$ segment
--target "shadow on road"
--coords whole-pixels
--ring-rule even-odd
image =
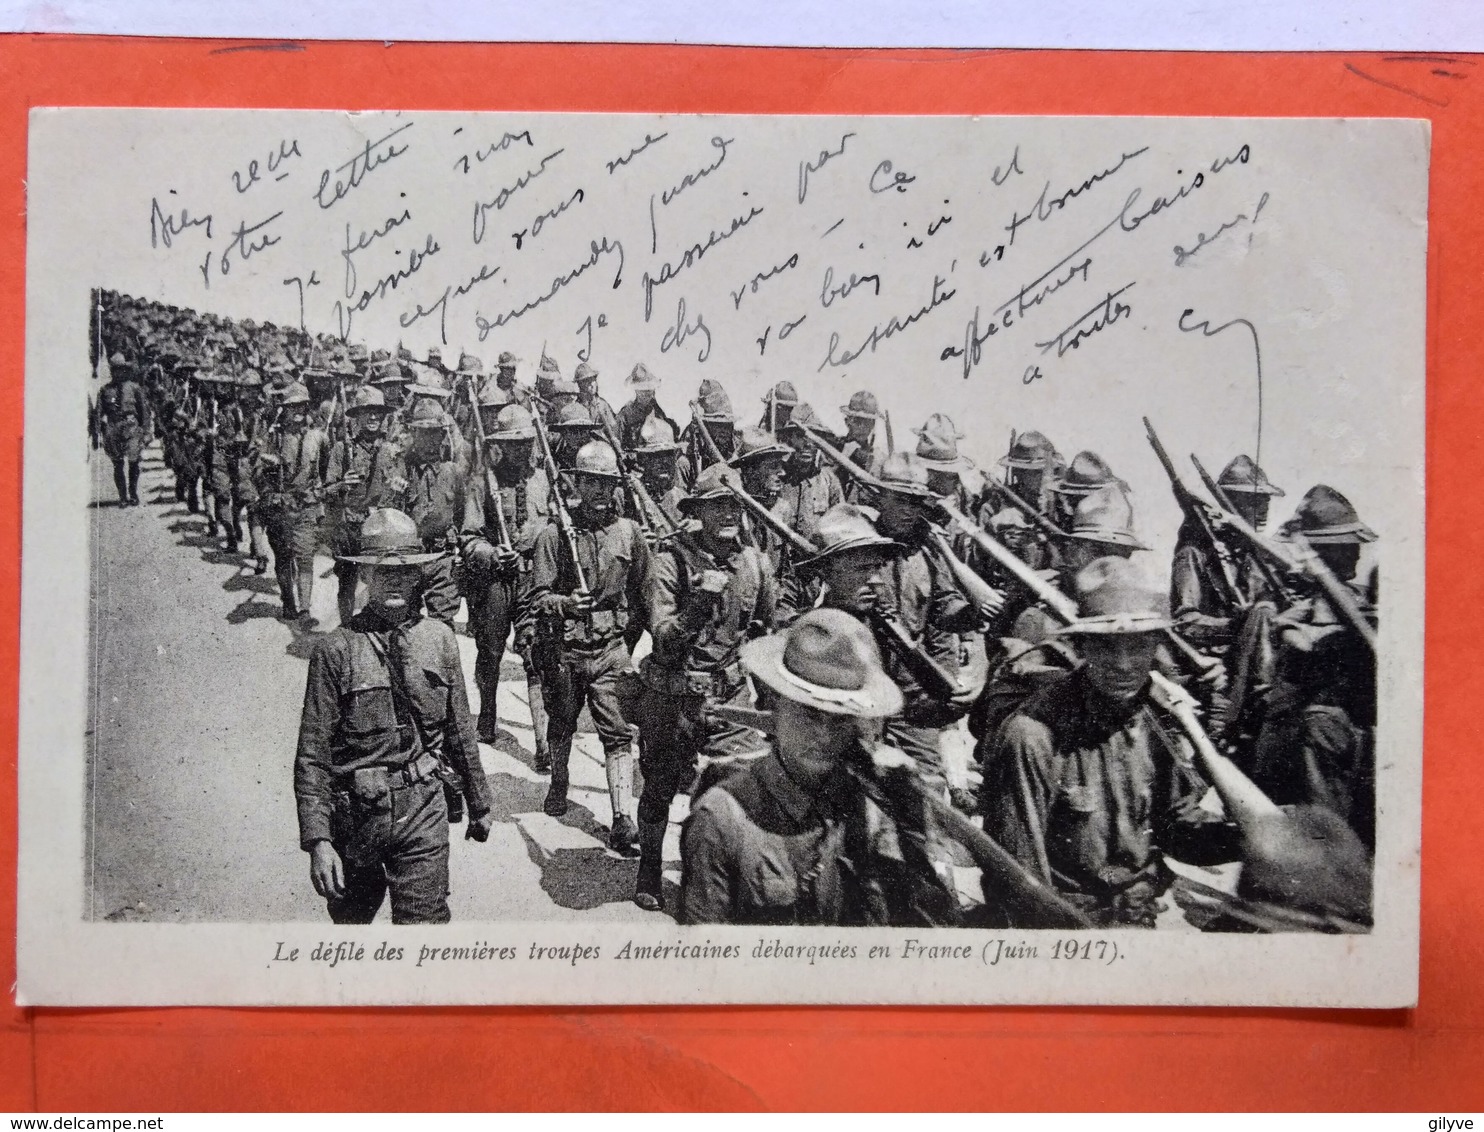
[[[222,589],[227,592],[247,591],[254,593],[275,596],[278,591],[276,581],[268,576],[244,573],[238,573],[227,579],[222,585]]]

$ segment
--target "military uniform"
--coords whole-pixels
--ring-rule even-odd
[[[616,850],[627,851],[635,839],[630,810],[633,780],[632,736],[620,702],[635,677],[626,637],[633,621],[643,622],[651,555],[637,523],[607,508],[591,510],[579,503],[571,515],[576,552],[591,609],[574,609],[580,602],[572,552],[555,524],[548,525],[537,537],[533,562],[531,598],[539,616],[550,621],[555,664],[543,674],[553,775],[545,809],[556,816],[565,812],[569,759],[579,713],[586,703],[604,750],[613,819],[611,842]],[[606,442],[595,441],[578,453],[577,474],[617,483],[617,458]]]
[[[328,439],[319,428],[286,424],[269,432],[254,475],[268,541],[274,556],[274,565],[285,618],[309,615],[314,578],[313,559],[317,548],[325,465],[328,461]],[[308,404],[308,395],[302,386],[292,386],[284,404]]]
[[[456,640],[446,624],[412,614],[394,625],[369,608],[317,642],[310,659],[295,765],[295,782],[301,847],[311,852],[319,842],[329,842],[344,864],[344,892],[326,897],[330,917],[337,923],[370,923],[389,892],[394,924],[448,922],[448,813],[442,769],[445,764],[457,774],[474,819],[485,819],[491,810],[491,796],[472,727]],[[374,540],[370,519],[359,542],[370,550]],[[396,564],[415,563],[414,553]]]
[[[137,483],[143,442],[149,427],[149,409],[143,389],[132,379],[127,363],[122,353],[117,353],[110,359],[111,379],[99,392],[97,406],[99,429],[104,450],[113,464],[114,480],[121,506],[138,505]]]
[[[439,555],[422,567],[423,599],[427,614],[452,627],[460,605],[461,597],[450,545],[450,534],[455,536],[465,517],[467,480],[458,463],[449,457],[446,446],[425,458],[414,440],[402,460],[402,509],[415,522],[424,550]],[[408,426],[413,436],[425,430],[445,434],[451,426],[437,404],[426,403],[415,408]]]
[[[360,527],[373,508],[395,506],[403,502],[406,484],[400,449],[386,431],[357,433],[330,446],[326,472],[327,526],[330,548],[336,558],[337,602],[342,623],[349,621],[355,608],[357,566],[347,559],[356,553]],[[347,410],[353,419],[372,413],[387,413],[383,396],[377,389],[362,388]]]
[[[640,868],[635,897],[646,907],[660,907],[663,838],[673,798],[694,776],[697,757],[724,758],[756,750],[756,736],[751,730],[707,712],[715,704],[746,705],[746,686],[738,651],[751,630],[770,625],[776,600],[774,580],[763,555],[751,546],[706,550],[698,536],[678,535],[654,556],[648,600],[653,651],[639,665],[643,685],[636,710],[644,786],[639,805]],[[687,509],[699,501],[729,494],[722,484],[724,474],[736,471],[719,467],[706,473],[686,500]],[[726,575],[720,593],[707,593],[699,584],[706,570]]]

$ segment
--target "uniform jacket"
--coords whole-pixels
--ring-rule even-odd
[[[740,685],[739,650],[754,623],[766,628],[771,622],[776,601],[775,581],[763,556],[753,547],[739,547],[728,556],[718,558],[702,548],[693,538],[683,535],[671,540],[654,556],[648,599],[653,650],[646,664],[676,674],[692,671],[712,673],[734,672]],[[722,570],[730,576],[720,599],[711,599],[695,590],[699,572],[706,569]]]
[[[600,529],[586,524],[580,510],[572,514],[579,559],[595,608],[590,618],[567,617],[564,601],[576,592],[576,578],[567,544],[554,523],[547,526],[537,535],[533,560],[531,600],[540,614],[561,623],[561,640],[572,645],[591,648],[621,637],[634,619],[645,620],[651,553],[635,521],[616,515]]]

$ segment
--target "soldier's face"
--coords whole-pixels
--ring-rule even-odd
[[[959,480],[955,473],[936,470],[928,470],[928,485],[933,494],[942,497],[956,495],[959,484]]]
[[[865,444],[870,440],[874,432],[875,424],[874,418],[853,416],[846,418],[847,431],[848,439],[860,444]]]
[[[792,775],[808,784],[818,783],[830,774],[860,738],[859,721],[850,716],[823,712],[780,696],[777,700],[774,712],[774,723],[779,757]]]
[[[392,620],[400,620],[410,608],[420,581],[420,570],[415,567],[383,567],[361,567],[367,576],[366,580],[368,590],[367,605]]]
[[[500,367],[497,374],[496,381],[498,387],[502,389],[509,390],[514,388],[516,381],[516,371],[514,367]]]
[[[1347,543],[1343,544],[1315,544],[1314,549],[1317,555],[1339,580],[1344,581],[1352,579],[1356,574],[1361,549],[1359,544]]]
[[[833,555],[821,565],[820,574],[828,593],[827,600],[832,607],[854,612],[867,608],[874,600],[876,587],[880,584],[888,559],[886,555],[876,548],[862,548]]]
[[[612,481],[600,477],[578,474],[575,478],[579,503],[586,510],[593,512],[606,512],[612,510],[614,503],[614,485]]]
[[[776,500],[781,489],[784,470],[784,461],[780,456],[771,456],[759,460],[750,462],[742,468],[741,473],[744,489],[755,498],[769,506]]]
[[[879,519],[877,526],[881,533],[893,538],[901,538],[914,534],[923,519],[923,510],[914,499],[891,491],[878,492]]]
[[[404,400],[404,387],[397,383],[389,383],[382,386],[385,402],[390,407],[400,407]]]
[[[533,441],[528,440],[500,442],[496,447],[501,454],[503,464],[508,467],[517,469],[529,466],[531,462],[532,448]]]
[[[1013,491],[1028,503],[1035,504],[1041,495],[1044,478],[1044,470],[1012,469],[1009,478],[1009,485]]]
[[[814,450],[812,445],[807,439],[802,429],[786,429],[779,432],[779,439],[793,450],[795,459],[812,457]]]
[[[1147,682],[1160,638],[1156,633],[1102,635],[1084,634],[1079,639],[1079,646],[1085,658],[1088,680],[1097,691],[1116,703],[1126,703],[1139,694]]]
[[[293,427],[303,426],[306,418],[306,407],[302,404],[286,405],[284,411],[287,424]]]
[[[656,399],[656,391],[652,389],[636,389],[635,394],[635,399],[639,406],[653,404]]]
[[[358,436],[374,437],[382,432],[384,424],[384,417],[382,413],[373,411],[356,414],[356,432]]]
[[[443,437],[443,429],[421,427],[413,431],[412,453],[422,460],[429,460],[437,456],[440,450]]]
[[[675,477],[675,461],[673,455],[669,453],[641,456],[641,474],[646,486],[660,493],[668,491],[673,485]]]
[[[1261,530],[1267,522],[1269,506],[1269,497],[1263,494],[1248,492],[1229,492],[1228,497],[1235,507],[1237,514],[1255,529]]]
[[[733,497],[722,497],[701,501],[695,506],[695,513],[702,525],[702,534],[716,543],[735,544],[740,538],[741,504]]]

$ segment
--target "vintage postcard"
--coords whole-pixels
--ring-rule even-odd
[[[711,116],[54,108],[32,111],[29,136],[18,993],[23,1004],[850,1003],[1096,1003],[1406,1006],[1416,1000],[1422,731],[1427,122],[1400,120]]]

